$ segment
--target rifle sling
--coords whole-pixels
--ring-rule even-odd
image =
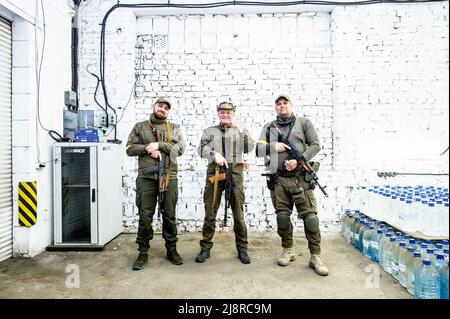
[[[166,181],[165,190],[166,190],[169,184],[171,174],[171,170],[170,155],[169,156],[169,165],[168,165]],[[167,139],[169,144],[171,144],[171,134],[172,136],[171,126],[168,120],[166,120],[166,126],[168,134]]]
[[[216,163],[215,170],[215,177],[213,189],[213,201],[212,208],[214,211],[214,207],[216,200],[218,188],[219,174],[220,170],[220,166],[217,164]]]

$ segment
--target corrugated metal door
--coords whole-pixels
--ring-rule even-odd
[[[12,37],[11,22],[1,17],[0,18],[0,124],[0,218],[0,262],[12,256],[12,199],[12,130],[11,126],[12,120],[11,107],[12,101],[12,88],[11,72],[12,64]]]

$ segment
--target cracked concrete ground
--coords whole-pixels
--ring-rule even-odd
[[[405,299],[412,298],[397,281],[347,243],[338,234],[323,234],[322,257],[330,269],[330,275],[326,277],[317,276],[308,266],[309,254],[307,250],[307,242],[303,234],[296,234],[294,239],[297,258],[292,264],[286,267],[281,267],[276,264],[276,260],[281,251],[281,243],[277,233],[249,233],[249,253],[254,261],[248,265],[241,264],[237,258],[234,246],[234,234],[230,232],[217,232],[214,238],[215,244],[211,252],[211,258],[203,264],[196,263],[194,259],[199,250],[200,233],[187,233],[179,235],[178,249],[185,262],[180,266],[173,265],[165,259],[164,240],[157,234],[151,244],[149,263],[144,270],[137,272],[131,271],[131,266],[137,254],[134,234],[123,234],[112,241],[101,252],[44,252],[31,259],[10,259],[0,263],[0,298],[142,298],[185,299],[238,298],[247,299],[274,298],[297,299],[340,298],[357,299]],[[79,269],[79,288],[69,288],[77,283],[73,279]]]

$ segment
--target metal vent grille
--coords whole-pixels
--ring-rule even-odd
[[[158,49],[166,49],[168,45],[168,35],[153,35],[153,48]]]

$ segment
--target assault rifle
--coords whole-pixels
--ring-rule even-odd
[[[230,209],[231,203],[232,190],[233,182],[233,175],[232,177],[233,169],[233,164],[231,160],[227,161],[225,185],[225,197],[224,212],[224,216],[222,228],[227,226],[227,217],[228,219],[227,212],[229,207]],[[222,140],[223,153],[225,157],[227,153],[225,149],[225,136],[224,137],[223,135]],[[228,157],[231,158],[231,156]]]
[[[143,171],[144,175],[148,174],[157,173],[158,173],[159,189],[157,200],[158,205],[158,209],[157,216],[159,222],[161,219],[161,214],[162,214],[164,210],[163,205],[164,207],[164,197],[166,189],[166,184],[165,163],[164,158],[162,154],[161,155],[160,153],[158,166],[144,168]]]
[[[224,218],[222,227],[226,227],[227,225],[227,213],[228,207],[229,209],[231,205],[232,187],[233,183],[232,170],[232,163],[228,163],[228,168],[226,168],[225,192]]]
[[[273,122],[270,127],[273,127],[279,137],[281,142],[288,146],[288,151],[297,161],[312,178],[312,179],[326,197],[329,197],[325,190],[326,186],[321,186],[318,181],[318,177],[311,165],[306,158],[302,155],[291,141],[283,134],[278,126]]]

